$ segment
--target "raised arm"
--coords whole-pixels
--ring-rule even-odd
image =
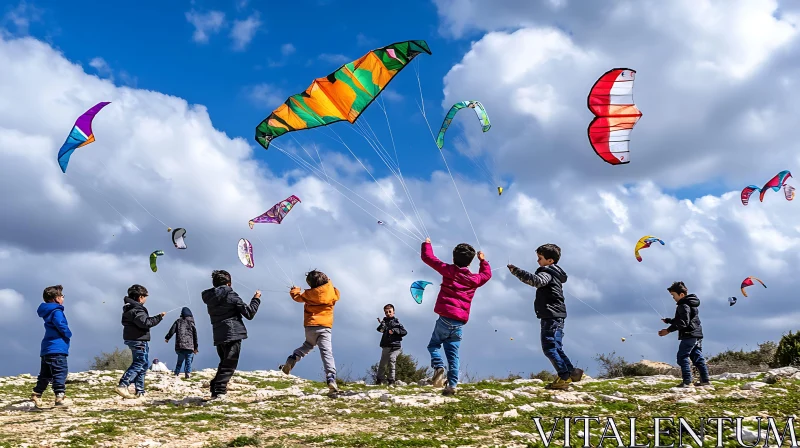
[[[432,246],[430,242],[426,241],[422,243],[421,250],[421,258],[424,263],[432,268],[441,275],[445,275],[446,269],[448,265],[437,258],[434,254]]]
[[[254,296],[251,300],[249,305],[244,303],[244,302],[238,295],[235,291],[230,291],[229,297],[234,303],[239,313],[248,320],[252,320],[255,316],[257,312],[260,305],[260,298]]]
[[[479,274],[478,272],[479,278],[479,286],[482,286],[488,282],[492,277],[492,271],[489,262],[484,259],[480,260]]]
[[[552,278],[552,276],[546,272],[534,273],[529,272],[512,265],[509,265],[510,272],[521,281],[533,287],[538,288],[544,286],[550,282]]]

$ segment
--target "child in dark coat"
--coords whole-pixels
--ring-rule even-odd
[[[686,388],[692,386],[691,363],[699,370],[700,380],[695,386],[706,386],[710,385],[708,369],[702,351],[703,332],[698,309],[700,302],[695,294],[688,294],[688,290],[683,282],[674,282],[667,290],[676,302],[676,310],[674,318],[665,318],[661,320],[670,326],[659,331],[658,335],[663,337],[674,331],[678,331],[679,346],[677,356],[677,363],[681,367],[682,381],[677,387]]]
[[[382,351],[377,373],[376,384],[383,384],[385,377],[385,371],[388,366],[389,372],[388,385],[393,386],[396,379],[396,361],[398,356],[401,352],[401,342],[403,337],[407,335],[407,331],[394,315],[395,310],[392,304],[388,304],[384,306],[385,318],[382,320],[378,317],[379,325],[376,330],[382,333],[380,344]]]
[[[42,404],[41,396],[51,382],[55,397],[55,406],[65,406],[66,379],[68,372],[67,358],[72,334],[65,316],[63,304],[64,298],[62,285],[46,287],[43,292],[43,303],[38,307],[37,314],[44,320],[45,334],[41,344],[40,354],[41,360],[40,372],[31,398],[38,409]]]
[[[547,389],[564,390],[569,388],[570,383],[580,381],[583,376],[583,369],[575,368],[563,350],[564,325],[567,314],[562,285],[567,281],[567,273],[557,264],[560,259],[561,251],[556,244],[544,244],[536,249],[538,268],[533,274],[510,264],[507,266],[511,273],[524,283],[536,288],[534,307],[535,313],[541,324],[540,335],[542,350],[557,372],[558,377],[553,383],[546,385]]]
[[[214,343],[220,360],[216,374],[210,383],[211,400],[215,400],[225,396],[227,392],[227,385],[238,366],[242,340],[247,339],[247,331],[242,318],[252,320],[258,311],[261,293],[257,289],[248,306],[231,287],[232,277],[226,270],[214,270],[211,275],[213,288],[203,291],[201,295],[203,301],[207,306],[212,326]]]
[[[165,343],[168,343],[174,334],[175,336],[175,351],[178,356],[177,360],[177,364],[174,371],[175,377],[179,376],[182,365],[184,365],[185,378],[189,380],[192,369],[191,368],[194,354],[198,354],[198,345],[197,332],[193,316],[191,310],[187,307],[183,307],[180,316],[174,323],[165,337]]]
[[[148,358],[149,354],[150,328],[158,325],[167,313],[163,312],[151,318],[147,309],[144,305],[149,295],[147,289],[143,286],[135,284],[128,289],[124,302],[121,322],[123,326],[123,341],[130,348],[132,355],[132,363],[120,379],[116,392],[124,398],[140,398],[145,396],[145,378],[149,364]],[[131,395],[128,388],[131,383],[135,384],[136,393],[135,397]]]

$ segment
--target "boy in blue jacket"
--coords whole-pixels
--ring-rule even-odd
[[[38,409],[42,406],[42,394],[50,383],[55,394],[55,406],[65,406],[66,379],[68,372],[67,358],[72,334],[65,316],[63,304],[64,298],[62,285],[56,285],[45,288],[43,292],[43,302],[38,308],[37,313],[44,321],[45,334],[41,344],[40,355],[41,361],[40,373],[31,398]]]

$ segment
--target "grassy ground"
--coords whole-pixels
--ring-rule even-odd
[[[28,376],[0,379],[0,447],[35,446],[81,447],[86,446],[179,446],[216,447],[327,446],[372,447],[543,446],[533,417],[539,417],[548,434],[554,418],[572,416],[613,417],[627,444],[629,416],[650,423],[652,417],[681,416],[694,423],[702,417],[737,416],[771,416],[784,419],[800,410],[800,380],[787,378],[754,390],[742,390],[742,385],[754,379],[713,381],[714,387],[680,390],[672,388],[679,380],[666,377],[582,381],[567,392],[546,391],[536,382],[487,381],[461,385],[455,398],[444,398],[430,386],[409,386],[386,389],[358,384],[346,385],[338,398],[328,398],[323,384],[271,372],[240,372],[235,376],[226,401],[203,402],[205,383],[214,373],[210,370],[199,372],[190,381],[149,374],[147,398],[124,401],[112,391],[121,372],[104,373],[94,372],[71,375],[67,393],[72,402],[68,409],[52,408],[53,393],[45,393],[46,409],[37,410],[28,402],[35,379]],[[597,445],[604,424],[591,424],[592,444]],[[555,445],[563,445],[563,423],[554,432]],[[652,433],[652,422],[636,431],[643,438]],[[573,444],[583,445],[576,428],[572,431]],[[727,446],[738,446],[732,438]],[[744,425],[755,427],[748,419]]]

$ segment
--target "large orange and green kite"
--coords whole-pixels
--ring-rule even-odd
[[[413,40],[392,44],[369,52],[360,58],[344,65],[332,73],[325,77],[315,79],[305,91],[291,96],[256,127],[256,141],[267,150],[272,140],[288,132],[313,128],[345,120],[354,123],[362,113],[401,70],[418,55],[422,53],[432,54],[425,40]]]

